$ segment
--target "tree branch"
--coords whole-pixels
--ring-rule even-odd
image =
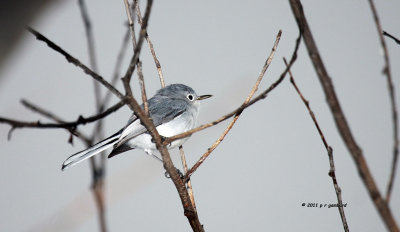
[[[216,148],[223,140],[228,133],[236,122],[239,117],[243,111],[238,111],[231,122],[219,138],[215,141],[213,145],[207,149],[207,150],[190,170],[185,174],[185,178],[188,179],[197,169],[205,160]],[[265,73],[273,59],[276,50],[279,43],[282,32],[281,30],[277,33],[276,39],[270,54],[265,62],[265,63],[251,91],[247,97],[243,104],[244,105],[248,104],[255,93],[258,89],[259,85],[264,77]]]
[[[95,156],[90,158],[90,164],[92,175],[92,191],[94,195],[95,200],[98,211],[99,225],[101,231],[106,232],[107,230],[104,197],[104,183],[105,163],[105,159],[104,152],[102,152],[100,158],[96,160]],[[88,51],[90,63],[91,68],[97,73],[97,64],[96,60],[94,42],[94,38],[92,30],[91,23],[86,5],[84,0],[79,0],[79,8],[80,8],[86,34]],[[101,97],[100,84],[95,80],[93,80],[96,110],[99,114],[103,109],[103,105],[101,101]],[[103,139],[104,137],[102,120],[98,120],[94,129],[91,137],[93,141],[97,139]],[[93,144],[88,144],[89,147]]]
[[[397,224],[388,206],[382,197],[378,189],[366,162],[362,151],[355,141],[349,126],[340,105],[334,89],[332,81],[327,72],[323,63],[307,22],[303,10],[300,0],[289,0],[292,10],[299,28],[303,33],[303,38],[307,48],[310,57],[318,76],[322,86],[337,127],[341,136],[351,155],[355,163],[361,178],[364,183],[373,202],[389,231],[399,231]]]
[[[144,39],[146,34],[148,22],[153,1],[152,0],[148,0],[147,3],[145,14],[143,20],[143,25],[142,25],[140,33],[139,38],[134,49],[134,53],[132,58],[131,59],[129,66],[123,78],[121,79],[125,79],[128,80],[128,84],[135,69],[135,67],[139,59],[140,52],[142,45]]]
[[[157,149],[160,151],[162,158],[164,166],[175,186],[177,190],[181,200],[184,210],[184,214],[188,219],[193,231],[204,231],[202,226],[198,218],[197,212],[194,209],[191,203],[190,198],[184,183],[178,174],[173,164],[169,153],[166,147],[162,142],[161,136],[159,134],[151,120],[145,113],[131,94],[127,89],[129,100],[128,102],[138,118],[141,120],[142,125],[146,127],[156,144]],[[124,79],[124,85],[126,89],[128,85],[126,78]]]
[[[187,187],[188,193],[192,204],[195,211],[197,212],[196,206],[195,202],[194,197],[192,186],[190,179],[190,177],[187,182],[185,182]],[[185,176],[188,171],[188,167],[187,166],[185,154],[183,148],[182,144],[179,148],[182,164],[184,170],[184,174]]]
[[[102,77],[80,62],[80,61],[69,54],[64,50],[60,47],[32,28],[28,27],[27,30],[33,34],[37,39],[46,43],[49,47],[63,55],[66,59],[69,62],[77,66],[82,69],[85,73],[89,75],[99,82],[119,98],[122,100],[124,97],[121,93],[110,84]]]
[[[372,11],[374,19],[383,51],[384,57],[385,65],[383,69],[383,72],[386,76],[388,88],[389,95],[391,104],[392,115],[393,131],[393,156],[391,172],[387,187],[386,196],[385,201],[389,203],[393,185],[397,167],[399,151],[398,125],[398,118],[397,113],[395,92],[391,75],[389,57],[387,47],[382,33],[382,29],[378,15],[373,1],[369,0],[370,7]]]
[[[48,118],[58,123],[65,123],[66,121],[57,116],[50,112],[38,106],[31,103],[24,99],[22,99],[21,102],[23,105],[32,111],[38,113],[43,116]],[[70,140],[69,138],[69,143],[73,144],[73,136],[71,135],[74,135],[81,139],[82,139],[85,144],[91,144],[92,142],[92,140],[80,132],[79,131],[77,128],[68,128],[67,130],[71,133]]]
[[[89,58],[90,62],[90,67],[91,67],[93,71],[97,73],[98,69],[97,64],[95,52],[94,39],[91,22],[89,18],[88,11],[84,0],[79,0],[79,6],[81,13],[82,19],[84,23],[84,25],[87,41]],[[101,105],[100,102],[101,97],[100,92],[100,87],[98,82],[94,80],[93,79],[94,87],[95,98],[96,104],[96,108],[99,109]]]
[[[390,34],[385,31],[381,32],[383,33],[383,35],[388,37],[392,39],[398,44],[400,44],[400,40],[395,37],[394,36]]]
[[[165,82],[164,80],[160,62],[159,61],[156,55],[153,45],[147,32],[146,31],[145,37],[149,47],[155,63],[159,76],[161,87],[164,88],[165,86]],[[139,8],[138,0],[134,0],[134,8],[136,9],[137,19],[140,26],[143,27],[143,21],[141,15],[140,6]]]
[[[39,129],[48,128],[61,128],[69,130],[70,129],[74,130],[77,126],[82,125],[93,122],[105,117],[110,114],[116,111],[124,105],[126,103],[123,101],[122,100],[105,111],[102,112],[102,113],[91,116],[84,118],[86,117],[79,116],[77,120],[76,121],[57,123],[42,123],[39,121],[34,122],[20,121],[17,120],[0,117],[0,123],[10,124],[9,125],[13,128],[11,129],[20,128],[41,128]]]
[[[188,219],[193,231],[204,231],[202,226],[199,220],[197,213],[194,209],[191,203],[190,198],[184,183],[178,174],[173,164],[170,156],[166,146],[162,143],[162,139],[151,120],[140,106],[133,96],[131,88],[129,84],[130,82],[131,76],[137,63],[139,59],[139,55],[146,31],[147,24],[150,14],[152,4],[152,0],[148,0],[147,3],[145,15],[143,19],[143,24],[141,30],[140,36],[137,43],[134,54],[132,58],[128,69],[125,75],[122,79],[128,101],[126,102],[140,120],[143,126],[145,126],[147,130],[150,134],[155,142],[157,148],[161,154],[164,166],[175,186],[177,190],[181,200],[185,215]]]
[[[119,79],[120,75],[119,70],[121,69],[123,58],[125,54],[129,39],[129,30],[127,30],[124,36],[116,61],[115,65],[112,79],[110,83],[110,84],[114,86]],[[107,91],[103,100],[102,108],[107,104],[110,98],[111,94],[111,92],[109,91]]]
[[[344,231],[349,232],[349,229],[344,211],[341,192],[342,192],[341,189],[338,184],[335,172],[335,168],[333,156],[333,149],[329,146],[321,129],[314,114],[309,105],[309,101],[305,99],[305,98],[298,87],[297,86],[293,77],[291,70],[289,68],[290,81],[301,99],[306,107],[311,117],[323,143],[327,151],[330,166],[329,175],[332,179],[338,202],[338,208],[341,218],[344,230]],[[284,57],[284,62],[287,67],[288,67],[288,65],[285,58]]]
[[[138,58],[136,63],[139,82],[141,87],[141,91],[142,101],[144,106],[144,110],[147,115],[148,115],[148,107],[147,96],[145,88],[145,84],[142,69],[142,64],[139,58]],[[128,0],[124,0],[126,10],[129,24],[129,26],[131,37],[134,52],[134,54],[137,46],[135,35],[134,24],[132,18],[131,12],[131,8],[129,3]],[[140,53],[140,49],[136,52]]]

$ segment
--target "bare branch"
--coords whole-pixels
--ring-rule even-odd
[[[128,0],[124,0],[125,8],[128,20],[128,24],[130,33],[133,46],[134,50],[136,46],[136,41],[134,29],[134,25],[131,12],[131,8]]]
[[[198,218],[197,212],[194,209],[191,203],[190,198],[184,183],[176,171],[176,169],[173,164],[169,153],[166,147],[162,142],[161,136],[159,134],[151,120],[142,109],[132,95],[127,79],[123,79],[124,86],[127,92],[129,99],[128,103],[135,113],[137,117],[141,120],[142,125],[144,125],[149,132],[155,142],[157,148],[161,154],[164,166],[175,186],[179,194],[184,210],[184,214],[188,219],[191,226],[194,231],[204,231],[202,226]]]
[[[90,63],[91,68],[96,72],[97,72],[97,63],[96,59],[94,43],[94,39],[91,22],[89,18],[88,11],[84,0],[79,0],[79,6],[84,24],[85,31],[87,40]]]
[[[398,120],[396,104],[395,98],[395,92],[391,75],[390,67],[389,56],[385,40],[382,33],[382,29],[378,15],[373,1],[369,0],[370,7],[372,11],[374,19],[383,51],[384,55],[385,67],[384,65],[383,72],[387,78],[388,90],[391,103],[392,116],[393,130],[393,154],[392,167],[390,176],[387,187],[386,196],[385,201],[389,203],[393,185],[397,167],[399,151],[398,125]]]
[[[215,142],[212,146],[207,149],[207,150],[190,170],[186,175],[186,178],[189,178],[192,173],[197,170],[197,169],[205,160],[211,153],[220,144],[231,129],[236,122],[240,115],[241,115],[242,111],[238,111],[231,122],[221,135]],[[244,105],[248,104],[253,96],[258,89],[258,87],[262,80],[264,76],[267,69],[272,61],[274,55],[277,47],[279,43],[282,32],[281,30],[280,30],[277,35],[276,39],[270,54],[267,59],[260,73],[258,78],[251,91],[246,99],[243,104]]]
[[[102,77],[80,62],[80,61],[69,54],[64,50],[60,47],[32,28],[28,27],[27,30],[33,34],[37,39],[46,43],[49,47],[63,55],[67,60],[69,62],[77,66],[82,69],[85,73],[89,75],[98,81],[109,90],[119,98],[122,100],[124,97],[121,93],[110,84]]]
[[[142,25],[138,41],[137,41],[133,56],[131,59],[129,66],[123,78],[124,79],[128,80],[128,84],[135,69],[135,67],[139,59],[140,52],[142,45],[144,39],[146,34],[148,22],[150,15],[151,7],[153,2],[152,0],[148,0],[147,3],[145,14],[143,20],[143,25]]]
[[[343,205],[341,192],[341,188],[339,187],[335,173],[335,168],[333,156],[333,149],[329,146],[321,129],[314,114],[309,105],[309,101],[305,99],[305,98],[299,89],[294,80],[291,70],[289,68],[290,81],[294,87],[299,96],[305,105],[316,127],[322,141],[327,151],[330,166],[329,175],[332,179],[337,198],[338,202],[338,208],[341,218],[344,230],[344,231],[349,232],[349,229],[345,215]],[[288,65],[285,58],[284,57],[284,62],[287,67],[288,67]]]
[[[270,92],[278,86],[284,78],[286,73],[288,73],[286,69],[281,76],[274,83],[270,85],[270,87],[261,93],[256,97],[252,100],[247,103],[248,104],[243,104],[235,110],[229,113],[214,121],[207,124],[204,124],[200,126],[185,132],[165,139],[164,144],[168,144],[176,140],[190,136],[195,133],[218,124],[230,118],[231,117],[241,113],[242,111],[255,103],[267,97],[268,93]]]
[[[95,51],[94,39],[91,22],[89,18],[88,11],[84,0],[79,0],[79,6],[84,24],[84,26],[86,34],[88,49],[89,58],[90,62],[90,66],[94,72],[98,71],[96,58]],[[99,83],[97,81],[93,80],[96,106],[97,109],[100,109],[101,105],[100,103],[101,95]]]
[[[132,58],[128,69],[125,75],[122,79],[126,94],[127,98],[128,98],[127,103],[131,109],[135,112],[135,114],[140,120],[143,126],[145,126],[147,130],[150,134],[155,142],[157,148],[161,154],[164,166],[175,186],[179,194],[184,210],[184,214],[188,219],[191,226],[194,231],[204,231],[197,214],[192,205],[186,188],[184,183],[178,174],[173,164],[169,153],[166,147],[162,142],[161,136],[159,134],[151,120],[137,102],[135,98],[133,97],[131,88],[129,84],[130,82],[131,76],[137,63],[139,60],[139,54],[144,38],[146,31],[147,24],[150,14],[152,4],[152,0],[148,0],[145,14],[141,31],[134,54]]]
[[[136,63],[138,76],[141,89],[142,102],[143,102],[145,112],[148,116],[148,105],[144,79],[142,69],[142,64],[139,58],[138,58]],[[131,37],[134,52],[134,54],[137,46],[135,35],[134,24],[132,19],[131,10],[130,4],[129,4],[128,0],[124,0],[126,10],[129,24],[129,26]],[[140,52],[140,51],[141,50],[137,51]]]
[[[138,75],[139,81],[141,87],[141,91],[142,101],[144,106],[144,110],[147,116],[148,114],[149,116],[149,112],[148,105],[147,96],[146,92],[144,79],[142,71],[142,64],[140,60],[139,60],[137,64],[138,72],[137,71]]]
[[[112,79],[110,83],[114,86],[119,79],[120,76],[119,71],[121,69],[123,58],[127,49],[126,49],[128,45],[129,39],[129,34],[130,36],[129,30],[127,30],[124,36],[123,41],[120,48],[115,65]],[[103,103],[101,107],[103,109],[106,104],[108,103],[109,99],[110,99],[111,93],[110,91],[107,91],[105,96],[103,100]]]
[[[61,119],[61,118],[46,110],[36,105],[35,105],[24,99],[22,99],[21,102],[21,104],[25,106],[27,108],[34,112],[38,113],[41,115],[53,120],[54,121],[60,123],[65,123],[65,121]]]
[[[38,106],[31,103],[24,99],[22,99],[21,102],[23,105],[34,112],[38,113],[43,116],[48,118],[58,123],[64,123],[67,121],[65,121],[59,117],[48,111]],[[92,142],[92,140],[88,138],[88,137],[84,135],[76,128],[68,128],[67,130],[72,134],[83,140],[85,143],[86,144],[91,144]],[[71,136],[69,141],[72,145],[72,138]]]
[[[355,163],[361,178],[365,185],[372,200],[389,231],[399,231],[396,221],[395,221],[392,213],[382,196],[368,167],[362,151],[356,142],[353,136],[349,126],[342,110],[331,80],[326,70],[312,35],[303,11],[303,8],[299,0],[289,0],[292,10],[299,28],[303,32],[302,36],[306,45],[311,60],[313,64],[323,88],[329,106],[333,115],[337,128]]]
[[[392,39],[398,44],[400,44],[400,40],[395,37],[394,36],[390,34],[385,31],[383,31],[383,35],[388,37]]]
[[[116,111],[124,105],[126,103],[123,101],[121,101],[116,104],[99,114],[98,114],[91,116],[84,118],[86,117],[79,116],[77,120],[76,121],[57,123],[42,123],[39,121],[33,122],[21,121],[0,117],[0,123],[10,124],[13,128],[54,128],[73,129],[80,125],[84,125],[88,123],[94,122],[100,119],[105,117],[110,114]]]
[[[189,196],[194,209],[197,213],[196,205],[195,203],[194,196],[192,186],[190,177],[186,183]],[[182,146],[179,147],[179,148],[182,164],[184,170],[184,174],[185,176],[188,171],[188,167],[187,166],[185,154]]]
[[[264,91],[255,98],[247,103],[248,104],[243,104],[235,110],[210,123],[202,125],[186,132],[165,139],[164,144],[168,144],[176,140],[190,136],[195,133],[220,123],[233,116],[262,99],[266,98],[269,92],[270,92],[276,87],[279,85],[286,75],[288,71],[287,67],[281,75],[278,80],[271,84],[269,88]],[[297,58],[297,53],[300,43],[300,34],[299,37],[296,39],[296,43],[294,51],[291,60],[289,64],[290,68]]]
[[[101,232],[106,232],[107,230],[105,209],[104,196],[104,188],[103,181],[104,183],[105,163],[105,157],[106,156],[102,155],[98,164],[95,157],[91,157],[90,160],[92,175],[92,190],[98,210],[99,225]],[[88,11],[84,0],[79,0],[79,4],[86,34],[88,49],[90,63],[93,70],[97,73],[97,65],[95,53],[94,43],[94,39],[91,24],[89,17]],[[101,95],[100,86],[99,82],[93,79],[94,91],[96,107],[96,110],[98,113],[102,111],[104,106],[101,102]],[[103,138],[103,125],[102,120],[98,120],[94,129],[91,137],[93,142],[97,138]],[[93,144],[88,144],[89,146]]]
[[[145,37],[149,47],[155,63],[156,67],[158,71],[161,87],[164,88],[165,86],[165,82],[164,80],[160,62],[159,61],[156,55],[153,45],[147,32],[146,31]],[[138,22],[142,27],[143,25],[143,21],[141,15],[140,6],[139,8],[138,0],[134,0],[134,6],[136,10],[137,18]]]

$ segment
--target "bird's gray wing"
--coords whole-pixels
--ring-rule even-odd
[[[156,127],[160,125],[168,122],[172,120],[185,112],[187,107],[187,103],[183,100],[175,99],[159,96],[158,97],[154,97],[148,100],[149,109],[149,113],[153,123]],[[129,120],[127,126],[123,130],[120,137],[119,141],[114,148],[116,148],[127,141],[139,135],[147,132],[147,129],[140,123],[139,119],[134,113]],[[143,105],[140,106],[143,108]]]
[[[183,100],[174,98],[160,97],[156,97],[158,98],[153,98],[149,100],[149,113],[151,118],[153,122],[156,127],[160,125],[168,122],[172,120],[185,112],[187,108],[187,103]]]

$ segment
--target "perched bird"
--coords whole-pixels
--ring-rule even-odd
[[[149,114],[159,134],[164,137],[170,137],[187,131],[195,127],[199,109],[199,101],[210,97],[213,95],[204,95],[198,96],[193,89],[188,86],[181,84],[173,84],[157,91],[155,95],[148,100],[148,106]],[[146,153],[159,159],[156,155],[157,150],[151,136],[145,127],[141,123],[139,118],[133,113],[126,126],[111,136],[84,150],[74,154],[65,160],[62,166],[63,170],[95,155],[109,148],[113,149],[109,156],[109,158],[126,151],[136,148],[143,149]],[[182,145],[188,138],[188,137],[171,142],[166,148],[171,149]]]

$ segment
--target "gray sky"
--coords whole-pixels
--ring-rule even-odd
[[[289,82],[287,79],[265,99],[245,111],[228,136],[191,178],[200,219],[208,231],[342,231],[342,225],[337,208],[302,208],[301,203],[329,204],[337,202],[331,179],[328,175],[329,165],[327,154],[308,113]],[[154,1],[148,30],[161,64],[167,84],[184,83],[194,88],[198,94],[214,94],[213,98],[203,102],[198,124],[208,122],[231,111],[243,102],[255,81],[280,29],[284,31],[276,55],[259,89],[266,89],[280,74],[284,68],[282,57],[290,57],[298,31],[288,1]],[[383,59],[379,41],[368,3],[364,1],[303,1],[304,9],[315,39],[355,137],[361,147],[381,193],[385,193],[392,157],[392,128],[386,80],[382,73]],[[65,172],[60,171],[62,160],[85,147],[78,139],[72,147],[67,141],[70,135],[63,130],[21,129],[13,132],[11,141],[7,141],[8,125],[0,124],[0,186],[0,231],[99,231],[94,202],[89,187],[91,182],[88,161],[76,166]],[[18,101],[24,98],[62,116],[65,120],[74,120],[80,115],[93,115],[95,107],[91,78],[25,31],[21,42],[0,71],[0,116],[29,121],[37,120],[41,117],[24,108]],[[185,217],[175,188],[170,180],[165,178],[162,166],[139,150],[134,150],[107,161],[106,194],[108,227],[110,231],[189,231],[190,227]],[[351,231],[383,231],[385,227],[375,209],[335,126],[318,79],[302,43],[299,52],[299,57],[292,70],[298,85],[309,100],[329,143],[333,147],[337,177],[341,188],[347,220]],[[125,31],[126,16],[123,1],[87,1],[95,35],[99,73],[109,80],[112,76],[115,62]],[[88,59],[85,34],[77,1],[67,1],[51,6],[30,25],[86,64]],[[189,164],[194,164],[223,131],[228,123],[222,124],[194,135],[184,146]],[[383,29],[399,37],[400,1],[375,1]],[[153,95],[160,86],[154,64],[146,43],[142,51],[143,70],[149,95]],[[126,107],[106,118],[106,134],[110,135],[122,127],[130,116],[130,110]],[[400,60],[400,47],[387,38],[395,87],[399,86]],[[399,176],[397,176],[390,206],[396,219],[400,222]],[[121,72],[124,73],[132,53],[130,47]],[[172,152],[176,166],[181,167],[177,151]],[[89,134],[93,126],[89,125],[79,128]],[[139,94],[135,75],[134,90]],[[110,104],[117,103],[117,98],[113,97]]]

